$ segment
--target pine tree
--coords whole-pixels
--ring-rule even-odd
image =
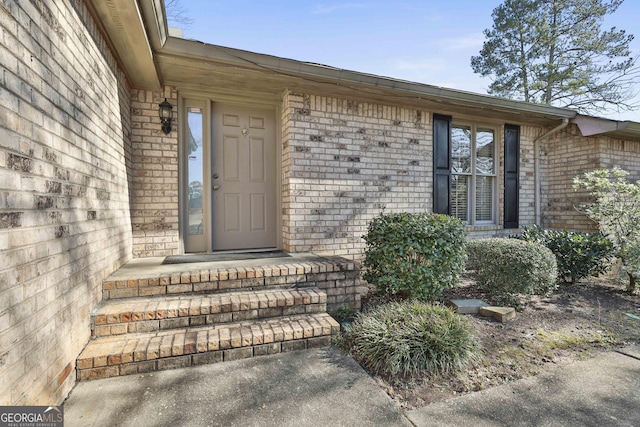
[[[574,108],[582,112],[593,112],[599,109],[615,107],[620,110],[631,110],[638,107],[630,102],[636,94],[632,88],[640,76],[640,70],[636,65],[637,57],[632,57],[629,45],[634,36],[614,27],[609,30],[602,30],[603,17],[615,12],[624,0],[506,0],[493,11],[493,27],[484,31],[486,39],[479,56],[471,57],[471,65],[475,73],[492,77],[493,81],[489,87],[489,94],[530,102]]]

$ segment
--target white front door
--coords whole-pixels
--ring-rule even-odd
[[[212,250],[247,249],[277,247],[277,226],[276,210],[277,206],[276,175],[275,117],[274,111],[223,104],[214,104],[213,108],[211,164]]]

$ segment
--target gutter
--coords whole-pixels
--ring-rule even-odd
[[[534,196],[535,204],[535,224],[541,227],[541,188],[540,165],[540,155],[539,142],[544,139],[553,135],[567,127],[569,123],[569,119],[564,117],[562,123],[540,136],[535,139],[533,143],[534,145],[534,162],[535,184]]]

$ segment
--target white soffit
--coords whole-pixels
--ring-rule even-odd
[[[144,89],[159,89],[161,85],[155,65],[151,48],[137,1],[133,0],[88,0],[88,4],[100,22],[124,69],[131,83],[135,88]]]
[[[590,136],[614,131],[618,130],[618,122],[611,120],[597,118],[593,117],[585,116],[578,116],[572,120],[579,128],[583,136]]]

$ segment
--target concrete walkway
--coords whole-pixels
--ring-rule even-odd
[[[578,427],[609,427],[620,426],[631,427],[640,426],[640,348],[627,348],[623,354],[613,352],[603,353],[591,359],[548,371],[538,376],[516,381],[512,383],[436,403],[407,413],[408,418],[417,426],[441,427],[462,426],[485,427],[493,426]]]
[[[79,383],[65,404],[65,427],[84,426],[307,426],[489,426],[640,426],[640,347],[623,350],[624,354],[613,352],[604,353],[592,359],[549,371],[538,376],[441,402],[403,413],[363,370],[350,358],[331,347],[242,360],[198,367]]]
[[[327,347],[189,368],[78,383],[65,404],[65,427],[114,426],[156,427],[201,426],[328,426],[407,426],[411,425],[390,399],[351,358],[343,355],[336,349]]]

